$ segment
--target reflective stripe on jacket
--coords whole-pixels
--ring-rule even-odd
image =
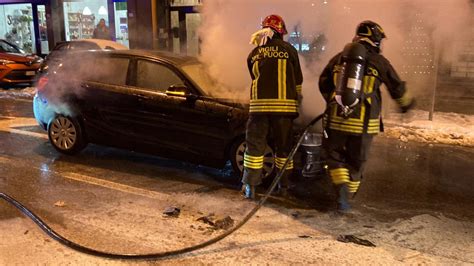
[[[250,98],[250,113],[281,114],[297,114],[299,105],[298,100],[301,93],[301,86],[303,79],[297,52],[295,48],[288,43],[278,38],[274,37],[263,46],[256,47],[249,55],[247,61],[248,67],[252,80]]]

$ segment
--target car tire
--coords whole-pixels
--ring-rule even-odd
[[[242,137],[235,140],[230,150],[230,156],[229,156],[234,172],[241,178],[243,174],[244,162],[244,155],[246,146],[245,139]],[[263,177],[262,182],[265,186],[265,184],[270,184],[273,180],[275,171],[274,160],[274,153],[271,147],[267,145],[266,149],[264,153],[264,158]]]
[[[62,115],[57,115],[48,125],[48,137],[50,142],[56,150],[60,152],[65,154],[72,155],[77,153],[81,151],[86,145],[86,143],[83,132],[83,129],[80,123],[74,118]]]

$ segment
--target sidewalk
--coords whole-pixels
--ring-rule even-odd
[[[449,113],[435,112],[433,116],[433,121],[428,120],[429,114],[427,111],[413,110],[406,114],[391,114],[383,120],[385,127],[384,136],[392,138],[396,138],[403,142],[414,141],[428,143],[434,143],[465,146],[468,147],[474,147],[474,115],[469,115],[454,113]]]

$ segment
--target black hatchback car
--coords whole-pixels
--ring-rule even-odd
[[[37,84],[37,91],[33,103],[35,117],[41,127],[48,131],[49,140],[55,149],[62,153],[71,154],[79,152],[89,143],[94,143],[162,156],[221,168],[229,159],[235,171],[242,171],[243,164],[245,123],[248,116],[247,106],[211,95],[217,86],[207,74],[203,65],[194,58],[162,52],[139,51],[129,50],[127,51],[90,51],[73,53],[57,68],[41,76]],[[265,173],[271,173],[273,169],[273,152],[269,146],[265,155]]]

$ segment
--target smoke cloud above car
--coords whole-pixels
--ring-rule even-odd
[[[304,78],[303,89],[303,117],[309,118],[323,111],[324,104],[317,85],[319,75],[329,59],[343,48],[346,43],[352,41],[357,24],[365,20],[373,20],[382,26],[388,37],[383,43],[382,52],[393,64],[402,78],[408,81],[409,88],[417,94],[426,93],[426,89],[432,90],[432,82],[436,57],[442,51],[442,61],[449,61],[454,58],[455,40],[463,37],[464,31],[469,35],[472,24],[472,8],[469,0],[420,0],[416,1],[402,0],[312,0],[287,1],[283,0],[212,0],[205,3],[202,8],[203,20],[200,30],[201,42],[201,58],[209,67],[210,74],[221,83],[227,84],[230,89],[227,97],[242,98],[249,98],[250,77],[246,65],[247,56],[253,47],[249,42],[251,34],[260,29],[260,24],[264,17],[270,14],[280,14],[285,21],[289,34],[285,38],[291,37],[291,33],[298,32],[309,41],[324,35],[325,41],[319,46],[320,52],[316,60],[301,54]],[[420,59],[421,49],[426,50],[425,59]]]

